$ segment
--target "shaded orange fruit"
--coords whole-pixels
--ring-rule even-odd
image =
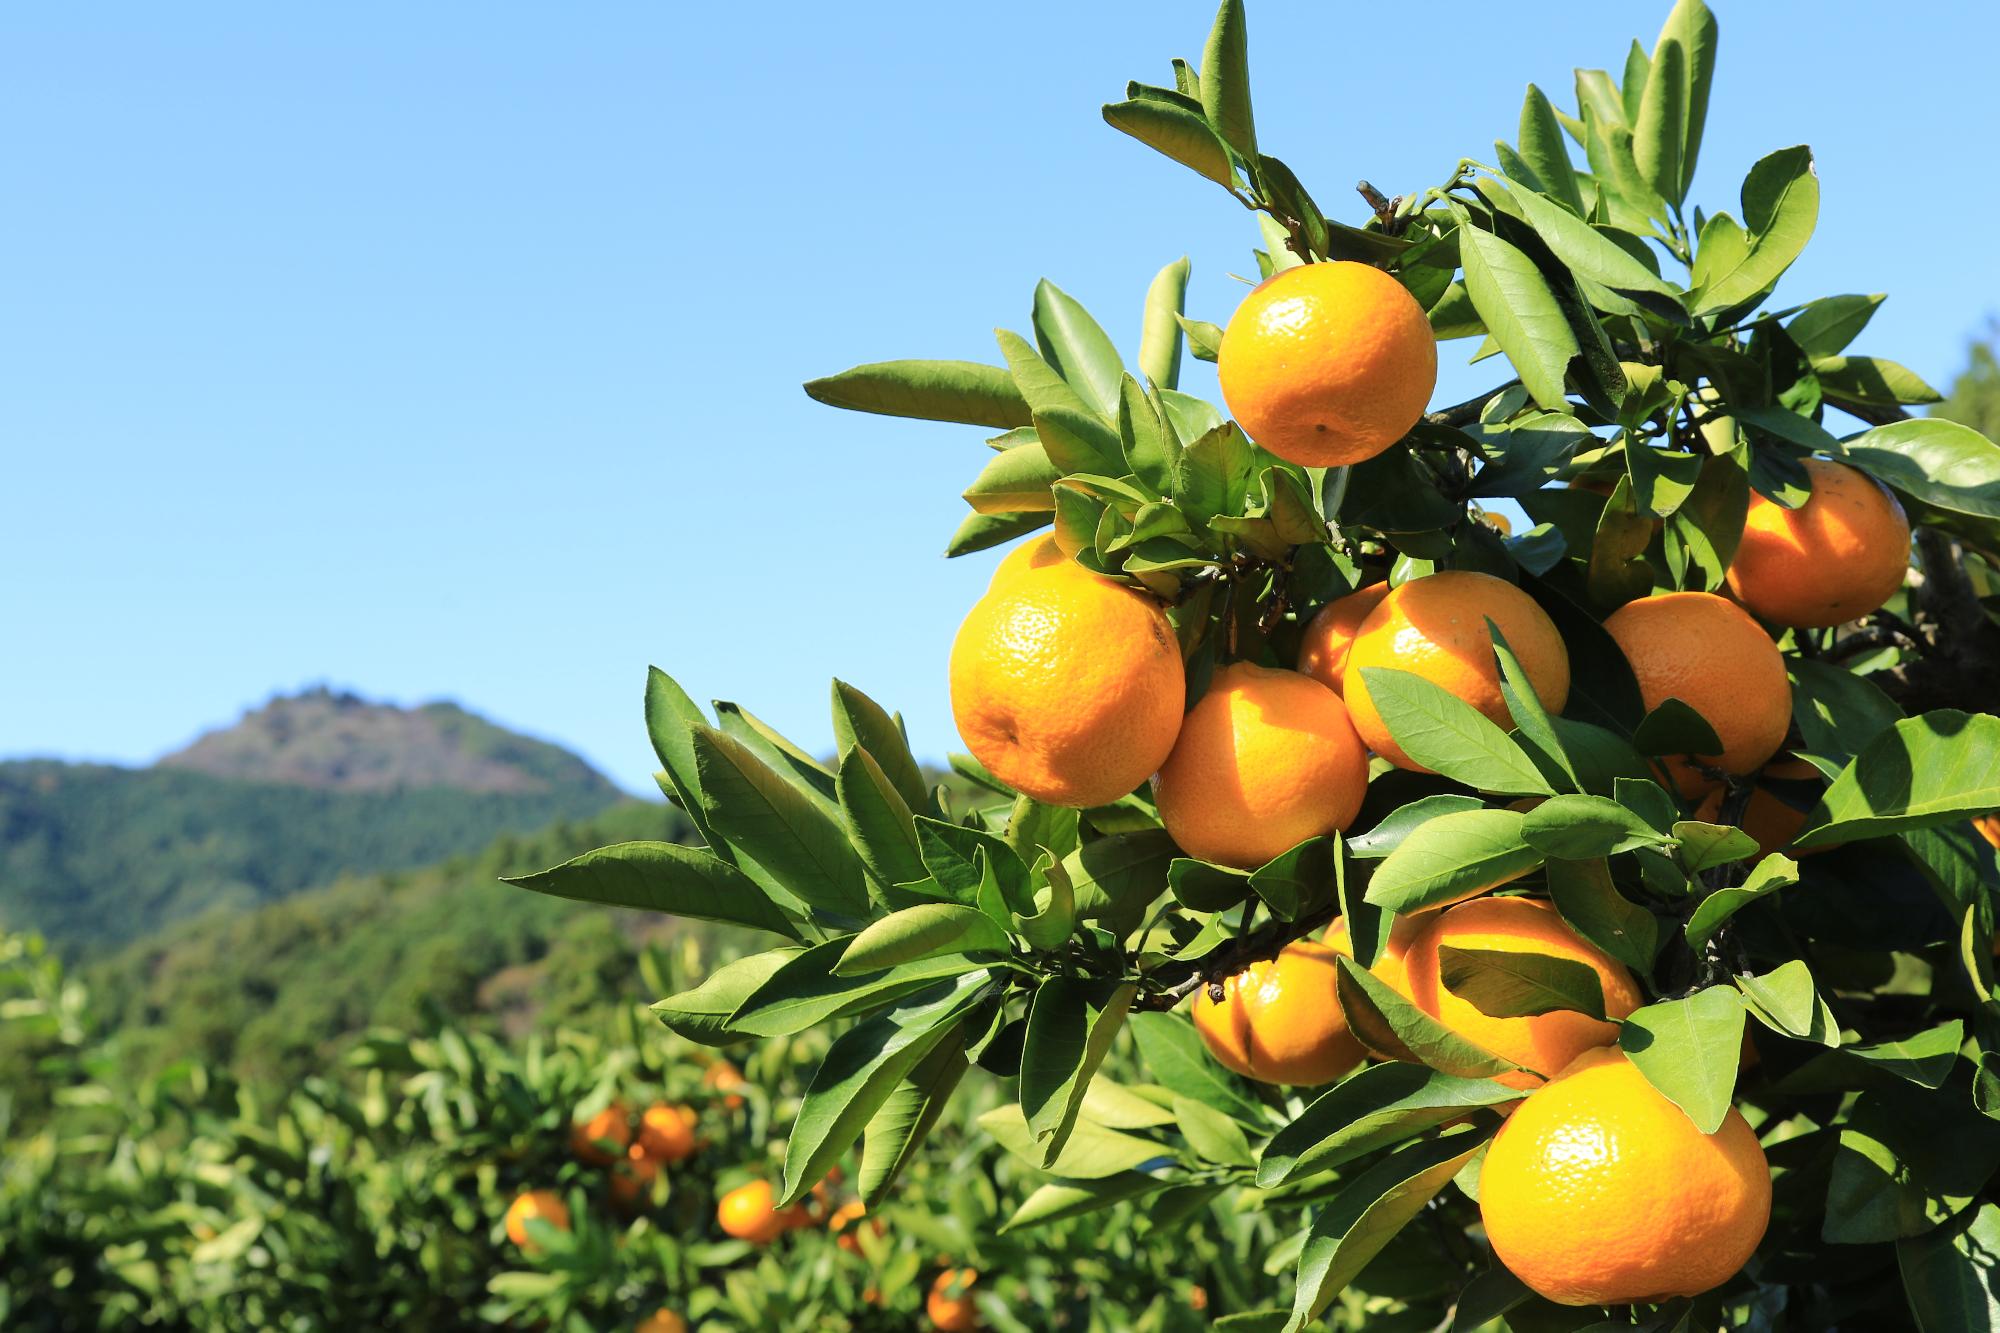
[[[1752,773],[1772,757],[1783,742],[1791,721],[1791,689],[1782,655],[1763,628],[1739,607],[1721,597],[1700,591],[1652,595],[1626,604],[1606,619],[1603,626],[1622,650],[1638,683],[1644,705],[1650,711],[1671,697],[1683,701],[1707,720],[1724,746],[1721,754],[1694,756],[1699,762],[1736,774]],[[1668,765],[1676,786],[1688,796],[1715,784],[1679,758]]]
[[[1243,972],[1222,982],[1223,1000],[1214,1000],[1207,985],[1196,989],[1192,1022],[1217,1061],[1235,1073],[1267,1083],[1306,1086],[1329,1083],[1360,1063],[1364,1050],[1349,1030],[1336,996],[1337,974],[1333,950],[1320,943],[1297,941],[1285,946],[1275,959],[1254,962]]]
[[[1408,950],[1431,921],[1433,913],[1394,917],[1387,941],[1368,971],[1400,995],[1410,998],[1407,958]],[[1353,958],[1352,939],[1344,916],[1333,919],[1321,938],[1323,943],[1338,954]],[[1399,1058],[1395,1053],[1377,1050],[1363,1042],[1364,1048],[1371,1054],[1383,1059]]]
[[[530,1220],[540,1220],[561,1231],[569,1231],[571,1218],[568,1208],[558,1195],[548,1190],[530,1190],[518,1195],[510,1204],[505,1215],[505,1230],[508,1237],[515,1245],[532,1252],[539,1248],[530,1238],[527,1229]]]
[[[1566,706],[1570,684],[1569,655],[1553,622],[1528,594],[1506,580],[1471,571],[1445,571],[1398,585],[1362,622],[1347,656],[1343,695],[1358,731],[1370,748],[1401,768],[1423,771],[1394,740],[1376,708],[1363,673],[1369,668],[1393,668],[1413,673],[1449,691],[1503,728],[1513,725],[1500,690],[1500,679],[1486,620],[1496,623],[1548,713],[1557,714]]]
[[[1500,1261],[1532,1290],[1565,1305],[1617,1305],[1697,1295],[1728,1281],[1755,1250],[1768,1224],[1773,1189],[1764,1152],[1746,1120],[1732,1108],[1716,1134],[1704,1134],[1615,1048],[1590,1051],[1515,1108],[1490,1145],[1480,1174],[1480,1209],[1489,1241]]]
[[[1975,830],[1985,840],[1996,848],[2000,850],[2000,813],[1992,813],[1975,818],[1971,821]]]
[[[1411,998],[1416,1006],[1480,1048],[1525,1067],[1499,1079],[1511,1087],[1533,1088],[1545,1081],[1539,1075],[1561,1070],[1585,1050],[1617,1041],[1616,1022],[1602,1022],[1576,1011],[1557,1011],[1535,1016],[1493,1018],[1445,987],[1440,976],[1440,948],[1540,954],[1587,964],[1598,974],[1607,1017],[1621,1020],[1644,1002],[1630,971],[1573,931],[1549,903],[1521,897],[1488,897],[1445,908],[1411,944],[1405,956]]]
[[[951,702],[959,733],[975,757],[1006,785],[1045,803],[1079,808],[1110,803],[1134,790],[1156,771],[1174,745],[1185,702],[1185,676],[1176,636],[1157,600],[1073,567],[1022,578],[980,599],[963,622],[952,647],[949,668]]]
[[[730,1236],[757,1244],[766,1244],[804,1221],[804,1210],[797,1205],[781,1210],[775,1207],[776,1191],[768,1181],[757,1180],[728,1191],[718,1201],[717,1218],[721,1229]]]
[[[625,1159],[614,1166],[610,1174],[610,1193],[614,1202],[624,1206],[632,1205],[649,1192],[660,1171],[661,1161],[648,1154],[640,1144],[635,1143],[629,1149]]]
[[[697,1146],[695,1130],[698,1118],[691,1107],[660,1102],[650,1106],[642,1113],[637,1144],[650,1157],[660,1162],[670,1164],[684,1160],[695,1152]]]
[[[1055,541],[1053,535],[1046,533],[1021,542],[998,563],[989,582],[989,592],[1011,585],[1027,574],[1051,568],[1062,568],[1070,563]]]
[[[1298,673],[1238,661],[1217,670],[1201,700],[1186,715],[1174,745],[1154,781],[1155,802],[1167,832],[1188,856],[1218,864],[1253,870],[1305,840],[1348,828],[1361,807],[1368,785],[1368,757],[1339,696],[1318,681]]]
[[[946,1271],[938,1276],[927,1296],[926,1312],[934,1328],[943,1333],[967,1333],[980,1327],[981,1321],[971,1296],[971,1289],[980,1275],[970,1268]]]
[[[1328,603],[1308,623],[1304,631],[1297,663],[1299,671],[1318,680],[1337,693],[1342,692],[1346,664],[1353,639],[1361,624],[1390,591],[1389,583],[1383,582],[1364,587]]]
[[[1780,757],[1765,766],[1743,809],[1738,826],[1758,843],[1757,860],[1787,847],[1804,828],[1809,812],[1792,804],[1762,784],[1762,778],[1774,778],[1788,782],[1820,778],[1819,771],[1802,759]],[[1694,819],[1714,824],[1719,821],[1727,795],[1725,787],[1717,786],[1704,797],[1694,812]],[[1836,843],[1788,853],[1794,856],[1809,856],[1832,850],[1841,844]]]
[[[860,1244],[858,1238],[862,1221],[866,1215],[866,1206],[859,1199],[842,1205],[829,1216],[827,1223],[828,1231],[835,1235],[838,1247],[851,1253],[860,1253]],[[867,1227],[878,1237],[884,1234],[885,1228],[880,1218],[867,1219]]]
[[[660,1308],[636,1325],[634,1333],[688,1333],[689,1326],[684,1318],[678,1313],[669,1309]]]
[[[739,1109],[744,1105],[744,1099],[736,1090],[747,1086],[747,1081],[734,1064],[726,1060],[719,1060],[704,1069],[701,1081],[702,1085],[724,1094],[723,1102],[726,1109],[732,1110]]]
[[[580,1160],[599,1165],[610,1164],[623,1155],[631,1140],[630,1109],[622,1103],[615,1102],[587,1119],[572,1125],[571,1138],[572,1151]]]
[[[1863,616],[1879,608],[1902,587],[1909,561],[1911,534],[1908,519],[1896,498],[1870,476],[1846,465],[1818,459],[1803,462],[1812,487],[1810,498],[1796,510],[1786,510],[1760,495],[1752,494],[1742,537],[1727,573],[1727,585],[1736,598],[1763,620],[1787,627],[1828,627]]]
[[[1222,392],[1233,417],[1258,444],[1280,457],[1305,466],[1336,466],[1362,462],[1395,444],[1421,418],[1437,380],[1436,342],[1423,308],[1400,282],[1381,270],[1355,261],[1304,264],[1276,273],[1251,292],[1232,315],[1219,348],[1217,368]]]

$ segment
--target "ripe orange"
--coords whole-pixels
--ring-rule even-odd
[[[1299,673],[1239,662],[1217,669],[1203,698],[1187,713],[1174,746],[1154,781],[1156,803],[1167,832],[1190,857],[1251,870],[1306,840],[1347,828],[1360,809],[1368,784],[1368,756],[1339,697],[1319,682]]]
[[[1522,1071],[1500,1076],[1509,1087],[1533,1088],[1545,1081],[1539,1075],[1560,1071],[1585,1050],[1617,1041],[1616,1022],[1601,1022],[1576,1011],[1555,1011],[1537,1016],[1501,1018],[1488,1015],[1442,985],[1439,947],[1542,954],[1583,963],[1597,972],[1608,1018],[1621,1020],[1644,1002],[1630,971],[1571,930],[1549,903],[1521,897],[1486,897],[1443,909],[1410,946],[1405,956],[1411,998],[1416,1006],[1477,1046],[1525,1067]]]
[[[767,1244],[804,1220],[804,1210],[797,1205],[781,1211],[774,1207],[776,1193],[769,1181],[757,1180],[728,1191],[718,1202],[717,1218],[722,1230],[730,1236],[757,1244]]]
[[[1038,800],[1055,805],[1085,807],[1110,803],[1131,792],[1155,772],[1173,747],[1185,704],[1185,676],[1175,632],[1155,599],[1073,567],[1022,578],[983,597],[965,618],[952,647],[949,669],[951,700],[958,731],[973,754],[1002,782]]]
[[[695,1132],[697,1117],[691,1107],[660,1102],[650,1106],[642,1113],[637,1143],[649,1158],[667,1164],[677,1163],[692,1155],[697,1148]]]
[[[625,1160],[615,1165],[610,1174],[610,1193],[613,1201],[622,1206],[630,1206],[638,1201],[649,1192],[660,1171],[661,1162],[646,1152],[641,1144],[633,1144],[628,1150]]]
[[[971,1289],[980,1275],[970,1267],[942,1272],[933,1284],[926,1301],[926,1311],[933,1327],[943,1333],[967,1333],[980,1327],[981,1321],[971,1296]]]
[[[1297,665],[1299,671],[1318,680],[1337,693],[1342,691],[1346,664],[1353,639],[1361,624],[1388,593],[1391,586],[1384,582],[1369,585],[1330,602],[1309,621],[1303,635]]]
[[[1274,274],[1244,298],[1229,322],[1217,356],[1220,385],[1231,414],[1257,443],[1280,457],[1305,466],[1337,466],[1361,462],[1393,446],[1421,418],[1437,380],[1436,342],[1423,308],[1397,279],[1371,266],[1348,260],[1300,265]]]
[[[1480,1182],[1480,1208],[1489,1240],[1499,1260],[1528,1286],[1550,1300],[1569,1305],[1618,1305],[1698,1295],[1727,1281],[1753,1253],[1768,1224],[1773,1189],[1765,1154],[1749,1124],[1732,1108],[1717,1133],[1704,1135],[1614,1047],[1589,1052],[1515,1108],[1487,1151]]]
[[[1275,959],[1252,963],[1245,971],[1222,982],[1224,1000],[1212,1000],[1208,986],[1198,987],[1192,1013],[1193,1023],[1217,1061],[1237,1074],[1268,1083],[1313,1086],[1333,1081],[1362,1061],[1363,1048],[1349,1030],[1337,999],[1334,951],[1323,944],[1299,940],[1285,946]]]
[[[688,1333],[688,1325],[685,1320],[679,1313],[662,1307],[635,1326],[634,1333]]]
[[[992,592],[1011,585],[1027,574],[1050,568],[1060,568],[1068,563],[1067,558],[1056,543],[1053,535],[1045,533],[1022,542],[1007,554],[996,567],[990,580],[988,590]]]
[[[1739,820],[1739,827],[1758,842],[1757,860],[1786,848],[1804,827],[1809,811],[1791,804],[1761,784],[1761,777],[1790,781],[1819,778],[1818,770],[1802,760],[1785,756],[1765,765],[1760,776],[1760,785],[1753,788]],[[1713,824],[1719,820],[1727,795],[1725,787],[1717,786],[1697,806],[1693,818]],[[1788,853],[1796,857],[1815,855],[1832,849],[1839,843]]]
[[[616,1161],[631,1142],[630,1109],[622,1103],[614,1102],[586,1120],[573,1124],[571,1135],[572,1152],[581,1160],[600,1166]]]
[[[1699,762],[1738,774],[1752,773],[1771,758],[1783,741],[1791,721],[1791,690],[1783,658],[1766,632],[1740,608],[1713,593],[1681,592],[1648,596],[1624,605],[1603,622],[1630,664],[1648,711],[1672,696],[1691,706],[1710,723],[1724,747],[1720,755],[1694,756]],[[1668,765],[1675,784],[1688,796],[1714,785],[1681,758]]]
[[[530,1220],[539,1219],[559,1230],[566,1231],[570,1228],[570,1212],[558,1195],[548,1190],[530,1190],[519,1195],[510,1203],[505,1216],[505,1230],[508,1237],[514,1244],[532,1253],[539,1248],[531,1240],[526,1228]]]
[[[1908,519],[1895,497],[1869,476],[1847,465],[1809,458],[1804,465],[1813,488],[1809,499],[1795,511],[1784,509],[1760,495],[1752,495],[1742,537],[1727,574],[1727,584],[1738,600],[1766,622],[1793,627],[1827,627],[1860,617],[1879,608],[1901,588],[1909,562],[1911,534]]]
[[[1552,620],[1523,590],[1499,578],[1471,571],[1446,571],[1413,580],[1392,590],[1361,624],[1347,657],[1343,695],[1360,736],[1375,752],[1400,767],[1423,771],[1397,744],[1376,709],[1362,671],[1382,666],[1411,672],[1449,691],[1503,728],[1511,725],[1485,620],[1496,623],[1548,713],[1560,713],[1568,699],[1570,676],[1568,653]]]
[[[1396,917],[1392,923],[1387,941],[1368,971],[1406,999],[1411,997],[1407,960],[1408,950],[1429,924],[1433,914],[1420,913],[1415,915]],[[1350,932],[1344,917],[1336,917],[1321,936],[1322,942],[1335,953],[1352,958],[1353,954]],[[1382,1059],[1398,1058],[1391,1053],[1376,1050],[1363,1044],[1370,1053]]]
[[[1985,840],[1996,848],[2000,850],[2000,811],[1978,817],[1971,821],[1975,830]]]
[[[849,1253],[859,1253],[861,1248],[858,1237],[861,1228],[859,1224],[866,1215],[866,1206],[859,1199],[842,1205],[829,1216],[827,1223],[828,1231],[835,1235],[838,1246]],[[885,1228],[880,1218],[868,1219],[868,1228],[878,1237],[884,1234]]]

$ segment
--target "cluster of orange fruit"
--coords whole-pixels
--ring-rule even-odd
[[[1501,727],[1511,726],[1486,621],[1497,624],[1546,709],[1561,713],[1570,692],[1570,658],[1558,626],[1532,597],[1504,578],[1456,570],[1363,587],[1323,607],[1306,626],[1294,670],[1237,661],[1220,667],[1191,710],[1176,632],[1158,599],[1080,567],[1046,535],[1009,554],[958,632],[949,662],[953,715],[972,754],[1009,786],[1045,803],[1085,808],[1116,801],[1150,778],[1161,823],[1189,856],[1252,870],[1309,838],[1345,830],[1361,810],[1373,755],[1400,768],[1425,771],[1394,739],[1370,693],[1368,667],[1408,671],[1455,695]],[[1760,1145],[1739,1114],[1705,1136],[1614,1051],[1618,1027],[1575,1012],[1493,1019],[1440,985],[1439,946],[1541,952],[1586,963],[1599,973],[1608,1017],[1620,1020],[1644,1001],[1632,974],[1572,931],[1545,902],[1490,896],[1400,921],[1374,972],[1419,1008],[1487,1050],[1540,1073],[1509,1076],[1528,1094],[1488,1152],[1481,1206],[1498,1255],[1537,1292],[1568,1303],[1621,1303],[1703,1291],[1730,1277],[1754,1249],[1767,1221],[1771,1188]],[[1805,463],[1812,494],[1795,510],[1753,495],[1724,595],[1666,592],[1628,602],[1603,622],[1629,663],[1648,710],[1676,697],[1709,721],[1722,749],[1665,764],[1662,774],[1690,803],[1720,805],[1724,775],[1762,774],[1784,744],[1792,713],[1787,665],[1768,628],[1832,627],[1877,609],[1900,589],[1909,560],[1910,525],[1893,495],[1857,469],[1816,459]],[[1306,467],[1359,463],[1398,442],[1421,417],[1436,381],[1436,348],[1423,310],[1394,277],[1366,265],[1333,261],[1285,269],[1254,290],[1230,321],[1219,351],[1220,383],[1233,416],[1266,451]],[[1196,999],[1194,1019],[1219,1062],[1244,1075],[1286,1085],[1327,1083],[1364,1058],[1335,999],[1333,953],[1349,949],[1338,921],[1321,942],[1300,942]],[[1751,809],[1774,847],[1790,840],[1803,816],[1764,792]]]

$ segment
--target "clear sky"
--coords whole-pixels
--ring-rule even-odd
[[[270,694],[322,680],[402,702],[450,696],[505,723],[569,743],[629,787],[651,785],[640,707],[644,667],[657,662],[701,698],[730,697],[823,751],[827,679],[837,673],[905,712],[921,755],[955,749],[944,674],[949,638],[995,557],[940,558],[983,450],[980,431],[843,414],[808,401],[799,382],[855,363],[908,355],[994,359],[993,327],[1025,328],[1033,283],[1046,275],[1087,303],[1130,354],[1148,277],[1183,252],[1193,257],[1192,314],[1223,323],[1239,297],[1255,224],[1218,189],[1116,133],[1097,114],[1133,78],[1166,82],[1170,56],[1198,57],[1212,9],[1204,0],[1002,5],[455,4],[11,6],[0,17],[0,293],[0,752],[144,762]],[[1987,161],[1997,20],[1964,3],[1718,2],[1723,57],[1695,197],[1734,212],[1741,175],[1763,152],[1802,141],[1815,146],[1824,193],[1818,236],[1780,295],[1891,292],[1860,346],[1947,382],[2000,300],[2000,176]],[[1251,0],[1250,29],[1260,135],[1335,215],[1359,222],[1358,176],[1394,193],[1433,183],[1513,130],[1526,81],[1569,103],[1572,66],[1618,66],[1632,35],[1650,42],[1667,4],[1410,6]],[[1447,344],[1438,401],[1457,401],[1497,377]]]

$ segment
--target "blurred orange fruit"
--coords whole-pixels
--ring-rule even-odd
[[[669,1309],[661,1308],[650,1315],[635,1327],[635,1333],[688,1333],[688,1325],[683,1317],[678,1313]]]
[[[571,1134],[572,1151],[580,1160],[599,1165],[609,1164],[621,1157],[631,1141],[630,1110],[624,1103],[615,1102],[584,1121],[573,1124]]]
[[[1364,675],[1367,668],[1392,668],[1410,672],[1448,691],[1505,729],[1512,726],[1486,621],[1496,623],[1548,713],[1557,714],[1566,706],[1570,685],[1569,655],[1553,622],[1528,594],[1506,580],[1471,571],[1446,571],[1412,580],[1393,589],[1365,619],[1354,637],[1346,662],[1343,695],[1359,734],[1372,750],[1402,768],[1423,771],[1396,742],[1376,708]]]
[[[1422,416],[1437,381],[1437,345],[1423,307],[1396,278],[1370,265],[1348,261],[1303,264],[1278,272],[1254,289],[1232,315],[1220,345],[1217,368],[1222,391],[1232,416],[1257,443],[1279,457],[1306,466],[1341,466],[1372,458],[1400,440]]]
[[[548,1190],[529,1190],[519,1195],[510,1203],[505,1216],[505,1232],[514,1244],[531,1253],[540,1248],[531,1241],[527,1229],[530,1220],[540,1220],[559,1230],[568,1231],[571,1219],[568,1208],[557,1194]]]
[[[701,1081],[702,1085],[727,1095],[723,1098],[725,1108],[731,1110],[741,1109],[745,1099],[734,1091],[747,1086],[747,1082],[739,1070],[728,1060],[719,1060],[704,1069]]]
[[[610,1172],[610,1193],[614,1202],[622,1206],[631,1206],[650,1190],[660,1171],[661,1162],[647,1153],[641,1144],[635,1143],[629,1148],[625,1160],[615,1165]]]
[[[697,1146],[695,1130],[698,1118],[691,1107],[660,1102],[650,1106],[642,1113],[637,1143],[648,1156],[662,1163],[670,1164],[680,1162],[693,1154]]]
[[[1134,790],[1158,769],[1175,743],[1185,702],[1185,676],[1176,635],[1157,601],[1139,592],[1071,566],[1029,574],[981,598],[962,623],[952,647],[949,670],[952,707],[959,733],[975,757],[1004,783],[1037,800],[1060,806],[1086,807],[1111,803]]]
[[[971,1289],[980,1275],[970,1267],[942,1272],[932,1285],[926,1301],[926,1312],[934,1328],[943,1333],[967,1333],[980,1327],[981,1321],[971,1296]]]
[[[1727,572],[1727,583],[1734,596],[1759,617],[1774,624],[1795,627],[1829,627],[1876,611],[1901,588],[1909,565],[1911,529],[1898,500],[1874,478],[1847,465],[1809,457],[1803,462],[1812,487],[1809,499],[1796,510],[1787,510],[1753,493],[1740,542]]]
[[[728,1191],[718,1202],[717,1218],[722,1230],[730,1236],[757,1244],[768,1243],[804,1221],[804,1210],[797,1205],[781,1210],[775,1207],[776,1193],[769,1181],[757,1180]]]
[[[862,1227],[858,1225],[866,1215],[866,1206],[859,1199],[842,1205],[829,1216],[827,1224],[829,1232],[835,1235],[838,1247],[851,1253],[860,1253],[858,1234]],[[867,1224],[872,1233],[878,1237],[884,1234],[884,1227],[880,1218],[870,1218]]]

